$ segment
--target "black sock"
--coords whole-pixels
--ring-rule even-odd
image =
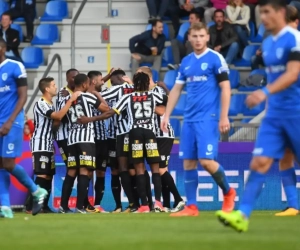
[[[97,205],[100,205],[104,194],[105,186],[105,178],[103,177],[97,177],[96,180],[94,188],[95,190],[95,203],[93,204]]]
[[[85,199],[87,196],[87,191],[89,184],[90,179],[89,178],[87,175],[80,175],[78,176],[77,193],[77,202],[76,207],[79,209],[83,209],[84,207],[84,203]]]
[[[163,202],[163,206],[169,208],[171,207],[170,202],[170,191],[163,178],[161,178],[162,186],[162,192]]]
[[[183,200],[182,199],[175,184],[174,180],[170,173],[167,170],[161,177],[162,183],[165,183],[168,187],[169,190],[172,194],[174,198],[175,202],[175,204],[179,204],[178,203]]]
[[[161,182],[161,178],[159,173],[153,173],[152,176],[152,182],[154,186],[154,191],[155,199],[156,201],[160,201],[161,199],[162,187]]]
[[[135,203],[136,206],[139,207],[139,195],[137,189],[136,178],[135,174],[134,176],[130,176],[131,180],[131,186],[134,197]]]
[[[138,189],[139,196],[141,200],[141,205],[143,206],[147,206],[148,204],[146,192],[146,179],[144,174],[140,175],[138,175],[136,176],[137,184],[137,191]]]
[[[153,204],[152,196],[151,187],[150,177],[148,172],[146,169],[145,173],[145,177],[146,189],[146,194],[148,199],[149,207],[152,208]]]
[[[121,186],[119,178],[119,175],[112,175],[111,182],[111,187],[114,199],[116,204],[116,208],[120,208],[122,207],[121,200]]]
[[[65,180],[64,180],[62,188],[61,203],[61,207],[64,209],[68,209],[69,207],[68,203],[69,201],[70,195],[71,197],[72,190],[74,183],[76,177],[72,177],[67,174],[66,175]]]
[[[26,211],[32,211],[33,203],[33,196],[29,191],[28,196],[26,202],[26,206],[25,204],[26,207]]]
[[[47,190],[48,194],[45,200],[44,201],[44,208],[50,209],[49,208],[49,201],[52,189],[52,179],[50,180],[46,180],[45,185],[46,183],[46,187],[45,189]]]
[[[121,183],[125,193],[128,199],[130,207],[131,206],[134,204],[134,198],[131,186],[131,179],[129,173],[129,171],[124,171],[120,173]]]
[[[86,193],[86,198],[84,200],[84,206],[85,210],[89,205],[91,205],[88,198],[89,198],[88,195],[89,191],[88,193],[89,189],[89,184],[88,187]],[[89,178],[89,183],[90,183],[91,178],[90,180]]]

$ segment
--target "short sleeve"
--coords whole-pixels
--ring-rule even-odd
[[[217,56],[215,60],[214,67],[214,72],[219,83],[223,81],[229,80],[229,69],[227,64],[224,58],[221,54],[217,53],[216,54]]]
[[[300,34],[297,30],[295,33],[292,33],[294,38],[292,42],[292,44],[288,59],[288,61],[300,61]]]
[[[44,116],[47,117],[51,118],[51,114],[55,111],[44,101],[39,101],[37,104],[37,108],[39,113]]]
[[[154,99],[156,104],[160,104],[165,106],[167,103],[168,99],[167,95],[155,93],[154,95]]]
[[[125,95],[121,97],[121,99],[111,108],[118,114],[119,114],[128,106],[129,102],[131,96],[129,95]]]
[[[20,62],[15,62],[14,75],[14,77],[16,81],[18,87],[27,86],[27,75],[24,65]]]
[[[185,66],[183,62],[180,66],[176,79],[176,82],[174,83],[179,84],[185,84],[186,82],[186,77],[184,73],[184,70],[186,66]]]
[[[101,101],[95,96],[91,94],[87,94],[89,95],[85,95],[85,97],[87,101],[88,104],[92,106],[96,109],[98,109],[101,103]]]

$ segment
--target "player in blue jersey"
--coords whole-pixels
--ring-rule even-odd
[[[16,157],[20,157],[22,153],[22,146],[23,130],[25,122],[25,116],[23,108],[27,99],[27,75],[23,64],[19,62],[5,58],[6,47],[6,43],[4,40],[0,40],[0,122],[0,197],[2,217],[12,218],[13,216],[12,212],[10,208],[9,192],[10,178],[9,173],[13,175],[21,183],[32,193],[34,198],[32,214],[35,215],[42,209],[44,200],[47,196],[47,191],[37,186],[20,165],[16,165],[15,162]]]
[[[182,61],[176,81],[176,83],[170,93],[165,115],[161,125],[162,130],[167,132],[167,126],[169,122],[169,118],[179,98],[181,92],[185,83],[187,87],[187,97],[180,143],[180,158],[184,160],[185,180],[185,188],[187,199],[187,206],[180,212],[171,214],[171,216],[198,216],[198,210],[196,196],[198,185],[198,181],[197,160],[210,173],[215,181],[222,190],[224,195],[223,210],[229,212],[234,209],[234,201],[236,194],[235,190],[229,186],[223,167],[216,161],[218,149],[219,131],[224,132],[228,132],[230,125],[228,117],[228,112],[231,92],[228,77],[228,67],[222,55],[208,48],[207,43],[209,39],[208,31],[205,25],[201,23],[192,24],[189,30],[189,40],[193,46],[194,52],[185,57]]]
[[[248,96],[246,102],[249,107],[253,107],[267,100],[267,105],[266,114],[261,123],[250,167],[251,171],[246,184],[242,200],[239,206],[239,210],[229,213],[218,211],[217,215],[223,224],[228,225],[237,231],[244,232],[248,230],[249,222],[249,218],[253,209],[255,202],[261,191],[266,178],[266,174],[271,166],[274,159],[282,159],[286,148],[291,149],[298,160],[300,159],[300,94],[300,36],[299,32],[286,24],[286,0],[259,0],[261,19],[266,29],[271,32],[271,35],[263,41],[262,47],[263,57],[266,68],[268,84],[262,89],[254,92]],[[296,179],[293,170],[284,174],[285,181],[289,182],[289,186],[295,186]]]

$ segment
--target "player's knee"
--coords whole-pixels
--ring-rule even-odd
[[[102,178],[100,177],[105,177],[105,172],[101,170],[97,170],[96,172],[96,176]]]
[[[293,167],[294,157],[294,155],[292,151],[288,149],[285,152],[284,157],[280,160],[279,164],[279,168],[282,172],[282,170],[286,170],[292,167]]]
[[[130,176],[135,176],[136,174],[136,173],[135,169],[129,169],[129,172]]]
[[[215,161],[210,159],[200,159],[199,162],[202,167],[207,171],[212,174],[213,173],[215,173],[218,169],[219,165],[220,164]]]
[[[83,167],[81,169],[80,167],[79,173],[80,175],[84,175],[89,176],[91,171],[90,172],[87,168]]]
[[[67,174],[68,175],[71,177],[73,177],[73,178],[77,176],[77,169],[68,169]]]
[[[262,173],[266,173],[269,169],[272,164],[273,160],[271,158],[265,157],[254,157],[251,162],[250,167],[251,170],[256,171]]]
[[[118,175],[119,174],[118,169],[112,168],[111,171],[111,175]]]
[[[184,170],[192,170],[197,168],[197,161],[195,160],[184,160]]]
[[[2,167],[8,171],[10,172],[14,169],[15,165],[15,159],[13,158],[2,158]]]
[[[150,165],[151,171],[153,173],[159,173],[159,163],[154,163]]]
[[[164,168],[159,168],[159,172],[162,177],[163,173],[164,175],[166,171],[167,173],[168,169],[167,167]]]

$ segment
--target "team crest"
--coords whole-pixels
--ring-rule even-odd
[[[3,73],[2,76],[2,80],[5,81],[7,80],[7,73]]]
[[[201,65],[201,69],[204,70],[206,70],[208,68],[208,64],[206,63],[202,63]]]
[[[281,59],[283,55],[283,48],[277,48],[276,51],[276,57],[279,59]]]
[[[207,149],[210,153],[213,149],[213,145],[212,144],[208,144],[207,147]]]

